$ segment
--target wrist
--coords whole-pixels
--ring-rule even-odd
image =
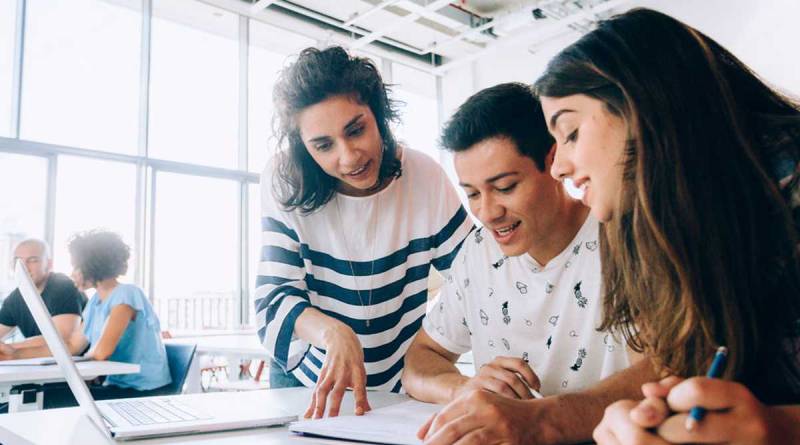
[[[323,329],[321,339],[323,348],[327,350],[349,337],[354,335],[354,333],[350,327],[337,320],[332,320],[334,321]]]
[[[560,395],[540,399],[536,399],[521,401],[527,405],[524,410],[525,422],[528,431],[535,431],[535,436],[526,438],[527,443],[535,443],[543,445],[551,445],[575,442],[574,438],[565,431],[562,419],[557,416],[565,410],[565,402]],[[580,442],[585,440],[577,440]]]
[[[452,378],[452,382],[449,388],[447,395],[448,399],[447,402],[452,401],[459,397],[468,390],[473,389],[469,384],[472,379],[468,377],[458,373],[456,373]]]

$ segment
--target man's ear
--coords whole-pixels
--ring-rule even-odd
[[[557,144],[554,142],[551,147],[546,156],[545,157],[545,170],[548,171],[554,162],[555,158]]]

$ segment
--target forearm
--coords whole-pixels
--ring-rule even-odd
[[[461,374],[453,362],[427,347],[419,346],[412,346],[407,353],[402,378],[403,387],[408,394],[421,401],[442,404],[447,403],[454,399],[458,391],[469,379]]]
[[[594,429],[602,419],[606,407],[617,400],[626,399],[642,399],[641,384],[659,379],[649,359],[643,359],[626,369],[618,372],[606,378],[587,390],[574,393],[563,394],[528,403],[548,403],[548,409],[543,414],[543,418],[539,420],[539,426],[546,430],[547,443],[578,443],[590,440]]]
[[[14,348],[19,349],[31,348],[45,346],[46,343],[41,335],[28,338],[23,341],[12,344]]]
[[[297,318],[295,322],[294,331],[295,335],[301,339],[317,347],[325,349],[328,348],[332,337],[343,330],[352,330],[348,325],[334,318],[324,314],[316,308],[310,307],[306,307],[303,311]]]
[[[46,357],[52,355],[49,349],[46,344],[33,345],[13,344],[9,346],[11,346],[13,350],[13,359],[22,359],[42,357]]]

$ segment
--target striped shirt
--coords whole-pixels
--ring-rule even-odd
[[[427,296],[427,281],[431,265],[446,274],[461,244],[473,226],[446,174],[433,160],[424,154],[405,148],[402,159],[402,175],[378,193],[363,198],[337,194],[326,205],[309,215],[283,211],[272,191],[273,166],[271,162],[262,175],[262,246],[254,300],[259,337],[263,345],[278,364],[307,386],[314,386],[325,359],[325,351],[294,336],[295,320],[306,307],[313,307],[353,328],[363,347],[368,389],[399,391],[404,356],[425,315]]]

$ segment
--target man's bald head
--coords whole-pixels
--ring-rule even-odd
[[[44,286],[51,271],[52,267],[52,256],[50,246],[46,241],[35,238],[29,238],[18,243],[14,250],[14,257],[23,261],[27,268],[36,286],[40,288]]]

